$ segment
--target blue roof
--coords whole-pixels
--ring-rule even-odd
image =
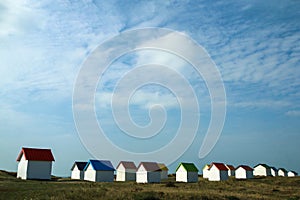
[[[90,166],[92,166],[94,170],[99,171],[115,171],[115,170],[111,162],[106,160],[89,160],[84,169],[85,170],[87,169],[90,164],[92,165]]]

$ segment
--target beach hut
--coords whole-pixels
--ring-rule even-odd
[[[18,165],[17,178],[26,179],[34,179],[49,180],[51,179],[52,163],[54,161],[54,157],[50,149],[28,148],[23,147],[20,152],[16,160],[20,163]]]
[[[209,172],[209,176],[208,180],[211,181],[220,181],[227,180],[228,178],[228,168],[224,165],[226,164],[220,163],[213,163],[210,165]]]
[[[253,178],[253,169],[250,167],[246,165],[241,165],[237,167],[235,171],[235,175],[236,179],[249,179]]]
[[[288,177],[294,177],[298,175],[297,172],[293,171],[289,171],[287,174]]]
[[[71,170],[71,179],[84,180],[84,169],[87,163],[88,162],[75,162],[72,167]]]
[[[196,166],[192,163],[180,163],[176,169],[176,181],[179,182],[198,182],[198,170]]]
[[[203,167],[202,171],[203,175],[203,179],[204,178],[208,179],[209,177],[209,170],[210,166],[211,165],[207,164]]]
[[[96,182],[113,182],[114,180],[114,172],[115,170],[111,162],[107,160],[89,160],[86,165],[84,169],[84,180]]]
[[[136,182],[139,183],[157,183],[161,181],[161,170],[157,163],[155,162],[141,162],[137,168],[136,177]]]
[[[254,170],[253,172],[254,176],[272,176],[271,171],[270,165],[269,167],[267,164],[259,164],[255,166],[254,165]]]
[[[233,165],[227,165],[226,163],[226,166],[228,170],[228,176],[235,176],[235,169]]]
[[[162,163],[158,163],[158,165],[161,170],[161,180],[168,179],[168,170],[169,170],[166,165]]]
[[[135,162],[127,161],[121,161],[116,168],[117,173],[116,176],[116,181],[136,181],[136,173],[137,169],[135,164],[133,163]]]
[[[272,177],[273,176],[274,177],[278,176],[278,169],[277,169],[274,167],[270,167]]]
[[[278,171],[278,176],[282,176],[286,177],[288,174],[286,173],[288,173],[286,169],[282,168],[279,168]]]

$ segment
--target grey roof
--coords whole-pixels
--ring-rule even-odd
[[[138,167],[138,170],[142,165],[146,170],[147,171],[153,171],[151,172],[158,171],[162,171],[156,162],[141,162]]]
[[[123,165],[125,169],[132,169],[136,170],[137,168],[135,164],[133,163],[135,162],[127,161],[121,161],[116,168],[120,168],[118,167],[122,164]]]

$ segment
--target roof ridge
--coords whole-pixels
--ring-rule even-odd
[[[87,163],[84,169],[85,172],[86,170],[91,163],[93,169],[97,171],[115,171],[115,170],[111,162],[112,161],[106,160],[100,160],[90,159]]]
[[[190,171],[197,172],[199,171],[197,167],[196,167],[194,163],[180,162],[175,171],[177,171],[181,165],[183,166],[186,171]]]
[[[52,153],[52,150],[48,148],[36,148],[22,147],[22,148],[17,158],[17,161],[20,161],[23,155],[26,160],[39,161],[55,161],[54,157]]]

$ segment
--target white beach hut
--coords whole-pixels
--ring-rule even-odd
[[[84,180],[84,169],[87,163],[88,162],[75,162],[72,167],[71,170],[71,179]]]
[[[26,179],[34,179],[49,180],[51,179],[52,163],[54,159],[53,155],[50,149],[49,149],[27,148],[23,147],[16,160],[20,163],[18,165],[17,178]]]
[[[270,167],[272,177],[273,176],[274,177],[278,176],[278,169],[277,169],[274,167]]]
[[[288,171],[287,176],[290,177],[294,177],[298,175],[298,173],[294,171]]]
[[[282,168],[279,168],[278,171],[278,176],[282,176],[285,177],[289,174],[286,173],[288,173],[286,169]]]
[[[113,182],[114,180],[114,172],[115,170],[111,162],[106,160],[89,160],[86,165],[84,169],[84,180],[96,182]]]
[[[228,170],[228,176],[235,176],[235,169],[233,165],[227,165],[226,163],[226,166]]]
[[[204,178],[208,179],[209,177],[209,170],[210,166],[211,165],[207,164],[203,167],[202,171],[203,175],[203,179]]]
[[[161,181],[161,170],[157,163],[155,162],[141,162],[137,168],[136,177],[136,182],[139,183],[157,183]]]
[[[116,168],[117,173],[116,176],[116,181],[136,181],[136,174],[137,168],[134,162],[128,161],[121,161]]]
[[[241,165],[237,167],[235,171],[235,175],[236,179],[249,179],[253,178],[253,169],[250,167],[246,165]]]
[[[209,172],[210,170],[209,175],[209,176],[208,180],[211,181],[220,181],[227,180],[228,178],[228,168],[224,165],[226,164],[220,163],[213,163],[210,165]]]
[[[253,172],[254,176],[272,176],[271,171],[270,165],[269,167],[267,164],[259,164],[255,166],[254,165],[254,170]]]
[[[180,163],[177,168],[176,171],[176,181],[179,182],[198,182],[198,171],[199,171],[196,166],[192,163]]]

